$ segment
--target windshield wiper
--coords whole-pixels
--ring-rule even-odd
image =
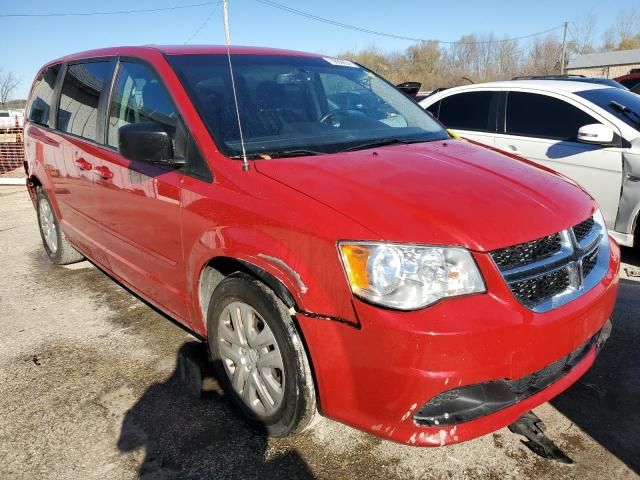
[[[307,149],[293,149],[291,150],[274,151],[256,152],[248,153],[246,156],[247,159],[258,159],[281,158],[292,157],[305,156],[322,155],[326,153]],[[243,155],[241,154],[229,157],[235,159],[243,159]]]
[[[633,110],[626,106],[616,101],[611,101],[610,104],[611,107],[620,112],[625,114],[629,117],[632,115],[636,117],[636,120],[632,120],[638,125],[640,125],[640,114],[639,114]]]
[[[410,138],[406,139],[398,138],[386,138],[388,139],[377,140],[352,146],[345,149],[341,150],[341,152],[355,151],[397,144],[403,144],[420,143],[429,141],[429,140]]]

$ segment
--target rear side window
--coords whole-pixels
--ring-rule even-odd
[[[524,92],[509,92],[507,97],[506,120],[506,133],[516,135],[571,141],[576,139],[579,128],[589,124],[600,123],[585,112],[562,100],[544,95]]]
[[[498,95],[494,92],[472,92],[457,94],[441,99],[438,118],[447,128],[476,131],[485,131],[494,132],[496,129],[496,116]]]
[[[108,84],[111,70],[111,63],[107,61],[99,61],[97,62],[77,63],[68,66],[62,88],[59,106],[57,126],[58,130],[76,135],[94,141],[98,141],[98,109],[100,97],[105,88]]]
[[[60,69],[60,65],[55,65],[48,68],[39,76],[34,85],[29,105],[27,108],[28,115],[28,119],[32,122],[46,126],[49,125],[51,107],[53,99],[55,85]]]
[[[178,127],[178,116],[176,108],[167,91],[153,69],[142,63],[124,61],[120,63],[109,112],[107,144],[113,147],[118,148],[118,129],[123,126],[134,123],[149,122],[161,123],[176,143],[176,139]],[[184,150],[183,145],[174,145],[176,157],[183,158]]]

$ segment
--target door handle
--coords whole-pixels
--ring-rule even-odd
[[[104,166],[99,166],[97,167],[96,167],[95,171],[102,179],[109,180],[113,178],[113,173],[108,167]]]
[[[508,147],[511,152],[511,153],[522,156],[522,154],[519,150],[515,145],[509,145]]]
[[[92,169],[92,165],[84,159],[80,158],[75,160],[75,164],[82,170],[88,171]]]

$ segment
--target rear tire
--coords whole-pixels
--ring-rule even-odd
[[[209,347],[217,377],[233,405],[255,426],[266,431],[270,436],[283,437],[299,433],[309,426],[316,414],[316,398],[312,374],[304,347],[290,313],[286,306],[268,287],[246,274],[233,274],[222,281],[212,294],[207,317]]]
[[[76,263],[85,259],[67,240],[62,230],[56,217],[55,212],[46,194],[42,188],[38,188],[36,192],[36,208],[40,233],[45,250],[52,263],[59,265],[64,265]]]

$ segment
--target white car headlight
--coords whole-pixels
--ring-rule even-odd
[[[458,247],[446,247],[424,246],[371,242],[339,242],[338,246],[351,288],[354,294],[372,303],[401,310],[413,310],[425,307],[443,298],[485,292],[484,281],[472,256],[468,250]]]

